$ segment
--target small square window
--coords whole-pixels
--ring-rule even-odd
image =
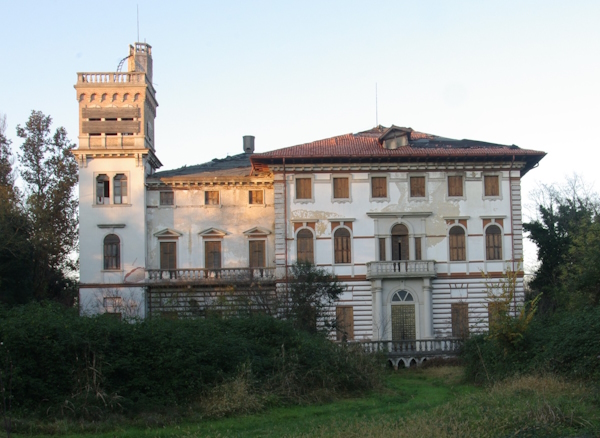
[[[463,177],[459,175],[457,176],[448,176],[448,197],[463,197]]]
[[[264,198],[263,194],[264,194],[263,190],[250,190],[249,193],[249,204],[264,204]]]
[[[296,190],[296,199],[312,199],[312,182],[311,178],[295,178]]]
[[[484,192],[485,196],[499,196],[499,177],[496,175],[484,175],[484,187],[485,185]]]
[[[410,197],[425,197],[425,176],[416,176],[414,177],[410,177]]]
[[[174,205],[174,192],[160,192],[160,205]]]
[[[371,182],[372,198],[387,198],[387,177],[372,177]]]
[[[220,202],[219,197],[219,192],[217,191],[205,191],[205,205],[219,205]]]
[[[333,177],[333,192],[334,190],[333,199],[349,199],[349,178],[345,177]]]

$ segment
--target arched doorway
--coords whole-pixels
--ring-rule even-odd
[[[392,229],[392,260],[409,260],[409,247],[408,230],[406,226],[402,224],[396,224]]]
[[[392,296],[391,305],[392,341],[412,340],[416,339],[416,326],[415,303],[412,294],[404,290],[402,290],[397,292]]]

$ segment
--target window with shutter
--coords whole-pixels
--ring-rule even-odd
[[[104,239],[104,270],[120,270],[120,240],[118,236],[114,234],[108,234]]]
[[[127,177],[123,174],[117,174],[114,178],[114,204],[128,204],[128,196]]]
[[[96,190],[96,204],[110,204],[110,181],[107,175],[103,174],[99,174],[96,179],[97,183]]]
[[[249,193],[249,204],[262,204],[264,203],[263,198],[263,191],[261,190],[250,190]]]
[[[312,178],[295,178],[296,190],[296,199],[312,199]]]
[[[313,233],[307,229],[303,229],[297,232],[297,258],[299,262],[303,262],[314,263],[314,246]]]
[[[501,229],[496,225],[491,225],[486,228],[486,260],[502,260],[502,236]]]
[[[410,197],[425,197],[425,176],[416,176],[414,177],[410,177]]]
[[[338,228],[334,233],[334,257],[335,263],[351,263],[351,246],[350,233],[348,229],[344,228]]]
[[[256,268],[265,267],[265,240],[249,240],[249,252],[250,268]]]
[[[174,193],[172,192],[160,192],[160,205],[163,206],[167,206],[174,205]]]
[[[221,269],[221,241],[205,241],[205,269]]]
[[[219,197],[219,192],[217,191],[205,191],[205,205],[219,205],[220,200]]]
[[[176,246],[176,242],[160,242],[160,269],[167,270],[172,270],[177,268]]]
[[[336,306],[336,337],[337,341],[345,341],[354,339],[354,328],[353,307],[347,306]]]
[[[468,303],[452,303],[451,306],[452,332],[452,336],[459,338],[464,338],[468,337],[469,333],[468,307]]]
[[[349,178],[345,177],[337,177],[333,179],[334,199],[349,199]]]
[[[371,177],[371,198],[387,198],[387,177]]]
[[[484,178],[484,190],[485,196],[499,196],[499,177],[496,175],[485,175]]]
[[[448,197],[463,197],[463,176],[448,176]]]
[[[453,261],[465,261],[466,259],[465,236],[465,232],[463,228],[459,226],[454,226],[450,229],[449,234],[450,260]]]

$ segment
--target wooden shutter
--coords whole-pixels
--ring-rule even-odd
[[[261,190],[250,190],[249,193],[249,204],[263,204],[263,191]]]
[[[452,303],[451,306],[452,330],[452,336],[454,337],[463,338],[468,337],[469,332],[468,309],[468,303]]]
[[[450,229],[449,235],[450,257],[450,261],[462,261],[466,260],[465,241],[465,233],[463,228],[459,226],[455,226]]]
[[[489,176],[484,176],[485,194],[485,196],[499,196],[499,179],[497,175],[487,175]]]
[[[462,176],[448,176],[448,196],[452,196],[461,197],[463,196],[463,181]]]
[[[336,309],[336,337],[337,341],[354,340],[354,328],[353,307],[347,306],[337,306]]]
[[[296,178],[295,183],[296,181],[296,199],[312,199],[311,186],[311,178]]]
[[[345,199],[349,198],[349,178],[333,178],[334,194],[334,198],[339,199]]]
[[[501,231],[499,227],[495,225],[490,225],[486,230],[486,260],[501,260],[502,256],[502,236]]]
[[[265,241],[261,240],[250,240],[249,245],[250,267],[255,268],[261,267],[265,267]]]
[[[221,269],[221,241],[205,241],[205,269]]]
[[[105,237],[104,242],[104,270],[113,270],[120,269],[120,240],[118,236],[114,234],[110,234]]]
[[[425,197],[425,177],[410,177],[410,196],[413,197]]]
[[[205,205],[219,205],[219,192],[217,191],[205,191]]]
[[[177,264],[176,255],[176,242],[160,242],[160,269],[169,270],[176,269]]]
[[[306,229],[298,231],[297,238],[297,258],[299,262],[303,262],[314,263],[314,247],[313,236],[312,232]]]
[[[335,263],[351,263],[350,232],[344,228],[340,228],[335,231],[334,236],[334,241]]]
[[[422,241],[421,237],[415,237],[415,260],[422,260]]]
[[[387,198],[387,177],[371,177],[372,193],[372,198]]]

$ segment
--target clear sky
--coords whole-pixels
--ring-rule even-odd
[[[528,204],[527,194],[540,183],[564,182],[565,177],[578,173],[599,190],[598,160],[600,143],[594,132],[600,117],[600,1],[590,1],[290,1],[158,1],[104,0],[100,1],[0,0],[0,113],[5,113],[14,148],[20,144],[14,133],[16,124],[24,123],[34,108],[52,116],[56,126],[65,126],[74,142],[77,138],[78,118],[74,87],[77,72],[115,71],[120,60],[128,55],[128,45],[137,39],[136,9],[139,5],[139,37],[153,46],[154,80],[159,105],[155,130],[157,154],[166,169],[195,164],[242,152],[242,135],[255,135],[257,153],[370,128],[376,125],[375,88],[378,84],[378,124],[404,126],[432,134],[507,144],[549,152],[547,157],[523,179],[524,203]]]

